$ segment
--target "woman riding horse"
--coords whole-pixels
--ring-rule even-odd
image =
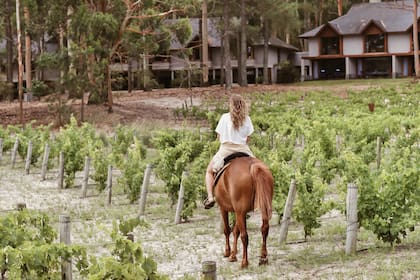
[[[214,206],[216,200],[219,205],[224,224],[224,232],[226,241],[224,256],[229,257],[229,261],[237,261],[237,242],[240,235],[243,251],[241,267],[248,267],[248,236],[246,228],[246,216],[248,212],[259,209],[262,217],[261,233],[263,239],[259,264],[268,264],[266,243],[269,230],[269,221],[271,217],[274,179],[270,170],[262,161],[254,157],[247,144],[250,136],[254,130],[251,120],[248,115],[246,104],[240,95],[235,94],[230,97],[230,112],[223,114],[216,128],[217,133],[221,144],[219,149],[207,167],[206,176],[206,182],[208,197],[204,202],[205,210]],[[229,162],[227,166],[223,167],[224,163],[226,157],[238,152],[249,156],[235,158]],[[233,230],[229,224],[229,212],[235,212],[235,224]],[[222,175],[218,174],[216,185],[215,183],[214,174],[224,167]],[[229,238],[232,231],[235,239],[231,249]]]
[[[214,206],[215,202],[213,194],[214,178],[214,174],[222,168],[226,157],[237,152],[241,152],[253,157],[253,155],[248,145],[249,136],[253,133],[254,130],[252,122],[248,115],[247,104],[241,95],[235,94],[230,96],[229,105],[229,112],[222,115],[215,130],[218,138],[221,144],[218,151],[208,165],[206,172],[206,187],[208,196],[204,202],[205,209],[209,209]]]

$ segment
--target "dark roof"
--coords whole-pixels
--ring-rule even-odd
[[[403,1],[382,2],[374,3],[363,3],[353,5],[346,15],[340,17],[300,35],[299,38],[309,38],[317,36],[318,34],[326,25],[331,27],[340,35],[350,35],[362,33],[366,26],[372,23],[376,24],[380,28],[384,31],[389,33],[394,32],[405,32],[411,28],[413,23],[413,1],[409,0]]]
[[[276,47],[286,49],[297,51],[299,51],[299,49],[294,46],[287,43],[276,37],[271,37],[269,40],[268,45]],[[263,45],[264,43],[263,39],[261,39],[254,43],[254,45]]]
[[[208,43],[209,47],[221,47],[221,36],[222,38],[220,27],[220,19],[216,18],[208,18]],[[192,33],[190,37],[187,41],[186,45],[198,37],[200,37],[201,31],[200,20],[202,19],[196,18],[190,18],[189,20],[191,25]],[[271,37],[268,44],[277,47],[291,50],[298,51],[299,49],[275,37]],[[176,37],[177,36],[172,36],[170,48],[171,50],[175,50],[182,49],[183,47]],[[255,45],[263,45],[263,39],[256,41]],[[174,20],[168,20],[169,22]]]

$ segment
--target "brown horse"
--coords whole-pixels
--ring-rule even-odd
[[[231,262],[237,261],[237,242],[240,234],[243,247],[243,253],[241,267],[248,267],[248,256],[247,252],[248,242],[248,237],[246,223],[246,217],[247,213],[257,208],[261,211],[262,219],[262,224],[261,229],[263,242],[259,264],[268,264],[266,242],[269,230],[269,223],[272,213],[272,208],[273,186],[274,182],[272,174],[268,167],[259,159],[251,157],[240,157],[232,160],[230,164],[225,170],[216,184],[214,192],[216,201],[219,205],[224,224],[224,232],[226,240],[224,257],[228,257]],[[229,238],[232,231],[229,225],[229,212],[234,212],[236,220],[233,230],[233,249],[231,250]]]

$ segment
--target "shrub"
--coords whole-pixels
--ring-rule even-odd
[[[284,62],[280,64],[280,68],[278,71],[278,83],[290,83],[297,82],[299,79],[300,74],[297,68],[289,62]]]

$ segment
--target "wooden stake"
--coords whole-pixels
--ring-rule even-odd
[[[48,163],[50,148],[48,143],[45,144],[43,159],[41,173],[41,180],[45,180],[46,179],[46,175],[48,167]]]
[[[59,166],[58,183],[58,187],[59,189],[63,189],[64,173],[64,154],[61,150],[60,152],[59,157]]]
[[[185,171],[183,171],[181,179],[180,188],[179,193],[178,200],[175,217],[175,224],[179,224],[181,221],[181,215],[183,207],[184,201],[184,195],[185,189],[183,183],[183,179],[189,174]]]
[[[29,174],[30,172],[30,168],[32,156],[33,144],[31,140],[30,140],[28,144],[27,153],[26,161],[25,166],[25,170],[26,174]]]
[[[380,167],[381,161],[381,143],[382,145],[381,137],[378,136],[377,139],[376,154],[377,154],[376,161],[377,165],[377,169],[381,168]]]
[[[150,164],[149,163],[146,167],[144,174],[143,182],[141,191],[141,195],[139,203],[139,216],[144,215],[145,209],[146,199],[148,191],[148,187],[150,179],[151,170],[152,168]]]
[[[1,163],[3,156],[3,138],[0,138],[0,163]]]
[[[89,176],[90,162],[90,158],[91,157],[87,156],[85,158],[85,163],[83,176],[82,189],[82,193],[81,197],[84,198],[86,197],[87,191],[88,182]]]
[[[133,242],[134,242],[134,234],[132,233],[127,233],[126,238],[127,236],[127,239]]]
[[[26,203],[22,203],[24,202],[20,203],[17,203],[16,206],[16,210],[21,211],[26,208]]]
[[[346,248],[345,250],[346,254],[352,254],[356,252],[357,242],[358,221],[357,216],[357,195],[358,189],[357,185],[353,184],[348,184],[347,190],[346,203],[347,230],[346,233]]]
[[[108,191],[107,194],[107,204],[108,206],[111,205],[112,199],[112,165],[108,165],[107,182],[107,187],[106,187]]]
[[[16,156],[19,144],[19,139],[17,136],[16,138],[12,152],[11,157],[11,162],[12,168],[14,168],[16,161]]]
[[[341,142],[340,135],[337,134],[336,137],[336,152],[339,153],[340,151]]]
[[[60,242],[66,244],[71,244],[70,225],[70,217],[64,214],[59,216],[60,236]],[[62,272],[62,280],[72,280],[72,268],[71,259],[64,259],[63,257],[61,266]]]
[[[296,183],[295,179],[292,179],[291,181],[287,199],[286,202],[282,219],[280,223],[280,244],[285,243],[287,236],[288,231],[288,227],[290,220],[292,212],[292,210],[297,191],[296,187]]]
[[[201,280],[216,280],[217,278],[217,273],[216,262],[214,261],[204,261],[202,264],[202,273]]]

